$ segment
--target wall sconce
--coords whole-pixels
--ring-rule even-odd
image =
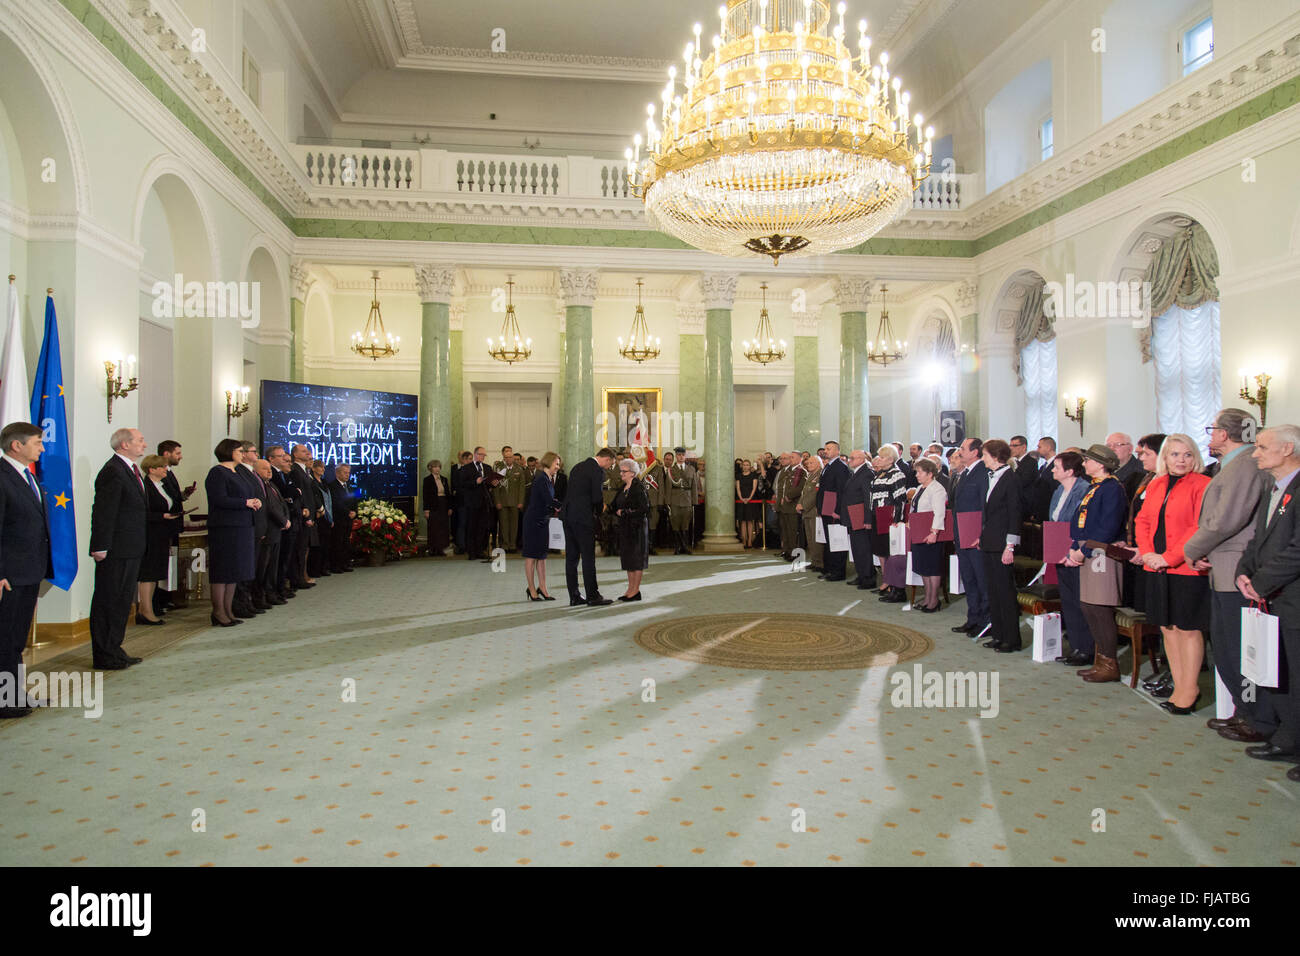
[[[226,413],[227,435],[230,435],[232,419],[241,417],[249,408],[248,398],[250,389],[246,385],[239,390],[239,399],[235,400],[235,393],[227,389],[225,393],[226,401]]]
[[[1259,410],[1260,427],[1264,426],[1266,422],[1266,412],[1268,397],[1268,389],[1271,378],[1269,374],[1262,372],[1254,376],[1256,384],[1256,394],[1252,396],[1249,389],[1247,373],[1245,369],[1240,369],[1243,384],[1238,395],[1249,404],[1256,406]]]
[[[1065,417],[1069,420],[1078,423],[1080,428],[1080,435],[1082,438],[1084,431],[1084,419],[1086,400],[1084,397],[1080,396],[1075,399],[1073,412],[1071,408],[1071,399],[1069,394],[1065,394],[1064,399],[1065,404],[1064,411]]]
[[[111,423],[114,398],[123,398],[138,388],[138,381],[135,374],[136,357],[130,354],[125,360],[119,357],[115,360],[106,360],[104,364],[106,369],[107,413],[107,421]],[[123,371],[127,371],[128,383],[123,387]]]

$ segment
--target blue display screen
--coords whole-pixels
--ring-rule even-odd
[[[283,445],[289,452],[296,443],[309,446],[313,458],[325,462],[327,479],[332,476],[335,465],[350,464],[352,483],[362,497],[387,498],[416,495],[418,463],[418,397],[410,394],[264,380],[261,384],[261,447],[263,454],[273,445]]]

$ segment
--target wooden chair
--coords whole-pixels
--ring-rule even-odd
[[[1128,607],[1115,608],[1116,625],[1118,633],[1129,638],[1132,651],[1132,660],[1131,677],[1129,682],[1130,688],[1136,688],[1139,678],[1142,658],[1145,654],[1151,660],[1153,677],[1158,673],[1156,654],[1147,647],[1147,637],[1159,637],[1159,629],[1146,624],[1145,614]]]

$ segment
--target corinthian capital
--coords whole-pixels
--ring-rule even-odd
[[[871,280],[865,278],[853,276],[840,276],[835,278],[833,283],[835,299],[840,313],[857,312],[867,312],[873,286]]]
[[[717,309],[731,309],[735,302],[738,277],[736,273],[705,273],[701,276],[700,284],[706,310]]]
[[[456,268],[448,266],[426,263],[415,266],[416,279],[421,303],[450,303],[456,278]]]
[[[293,298],[305,301],[311,286],[316,280],[310,273],[310,264],[302,260],[295,260],[290,264],[289,273]]]
[[[559,274],[559,281],[561,289],[561,296],[566,306],[592,306],[597,295],[598,273],[593,270],[562,269]]]
[[[978,279],[970,278],[962,281],[958,284],[955,297],[957,306],[963,310],[973,310],[976,304],[978,296]]]

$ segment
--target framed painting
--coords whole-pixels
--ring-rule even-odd
[[[876,451],[883,443],[883,423],[882,416],[874,415],[869,415],[869,442],[870,448],[867,453],[873,457]]]
[[[653,449],[660,454],[660,421],[662,409],[662,389],[643,387],[607,387],[602,389],[601,420],[597,429],[597,445],[604,444],[616,450],[638,445]]]

